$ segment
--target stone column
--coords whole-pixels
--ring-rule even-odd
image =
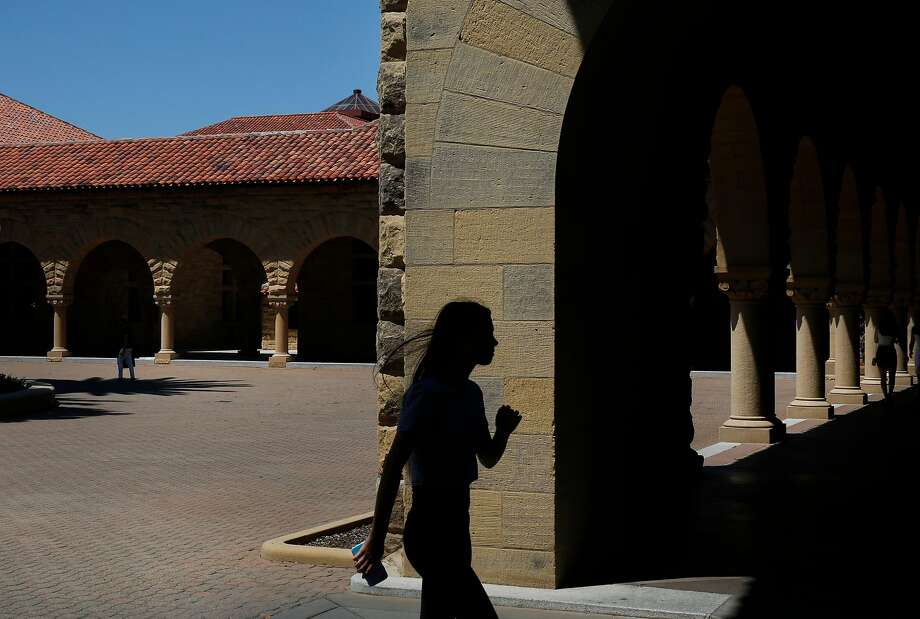
[[[818,284],[806,288],[798,286],[786,290],[796,307],[796,397],[787,407],[787,416],[792,418],[829,419],[833,417],[834,408],[826,399],[825,373],[819,355],[821,334],[824,330],[827,289],[826,284]]]
[[[827,306],[829,330],[828,349],[829,354],[825,364],[825,376],[826,380],[832,380],[835,378],[836,346],[836,331],[838,326],[837,315],[837,309],[834,303],[828,303]]]
[[[908,321],[907,330],[905,334],[906,340],[911,353],[907,366],[908,372],[910,375],[916,379],[917,375],[916,362],[917,346],[917,342],[912,339],[912,334],[916,323],[915,318],[916,308],[919,306],[915,303],[908,308]]]
[[[47,298],[53,309],[53,347],[47,354],[48,361],[53,362],[61,362],[63,358],[71,356],[70,352],[67,348],[67,308],[73,299],[68,295],[61,295]]]
[[[169,364],[177,355],[174,349],[174,331],[175,327],[174,318],[174,298],[170,295],[157,295],[154,300],[160,309],[160,330],[161,348],[156,354],[154,360],[155,364]]]
[[[897,365],[895,382],[896,386],[912,386],[914,383],[913,376],[908,372],[907,353],[906,343],[896,346],[897,358]],[[903,328],[903,333],[906,337],[909,328],[907,324],[908,316],[908,312],[906,304],[899,304],[892,308],[896,318],[899,328]]]
[[[727,294],[731,302],[731,384],[730,417],[720,428],[719,435],[721,441],[745,443],[772,443],[781,440],[785,434],[785,425],[776,418],[774,408],[774,376],[770,365],[767,326],[769,311],[766,301],[768,288],[767,279],[748,280],[732,278],[730,273],[719,274],[721,290]]]
[[[861,389],[860,382],[859,331],[861,307],[859,294],[838,292],[834,299],[837,310],[836,345],[836,361],[835,384],[828,397],[829,402],[833,404],[849,404],[862,405],[868,401],[867,393]]]
[[[875,394],[882,394],[879,368],[873,364],[877,348],[877,327],[880,316],[886,305],[876,301],[867,303],[864,307],[865,322],[864,345],[864,370],[861,385],[864,392]]]
[[[403,351],[389,355],[405,341],[406,331],[403,309],[402,290],[406,267],[405,250],[407,203],[412,203],[411,209],[427,209],[428,192],[420,190],[431,161],[422,151],[416,152],[411,160],[407,159],[405,134],[407,62],[406,0],[381,0],[381,52],[378,79],[378,95],[381,107],[378,139],[380,158],[379,187],[379,236],[378,315],[376,350],[378,360],[388,362],[379,364],[377,369],[378,455],[380,462],[386,454],[398,420],[405,384]],[[390,540],[401,536],[406,511],[411,503],[411,484],[404,474],[403,491],[399,494],[390,523]],[[430,61],[418,53],[414,61],[417,76],[427,74]],[[417,187],[415,191],[405,191],[409,183]]]
[[[274,353],[269,360],[269,367],[276,368],[283,368],[290,359],[288,351],[288,309],[295,300],[287,296],[283,297],[269,297],[269,306],[274,312],[274,330],[275,346]]]

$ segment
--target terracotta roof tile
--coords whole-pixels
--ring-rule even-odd
[[[20,102],[0,93],[0,144],[15,144],[49,142],[84,141],[98,141],[102,138],[55,117]]]
[[[132,187],[159,187],[228,184],[278,183],[319,183],[377,179],[379,167],[376,143],[377,126],[372,123],[354,129],[184,137],[69,143],[0,146],[0,192],[69,189]]]
[[[186,136],[195,135],[206,135],[290,131],[345,129],[365,126],[370,121],[337,112],[321,112],[317,113],[278,115],[238,116],[201,128],[182,134]]]

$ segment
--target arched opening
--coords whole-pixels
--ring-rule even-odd
[[[51,310],[45,298],[46,292],[46,283],[42,268],[39,262],[29,249],[15,242],[0,243],[0,328],[0,355],[42,355],[50,348],[51,328]]]
[[[342,362],[373,362],[375,358],[375,337],[377,320],[376,305],[376,280],[378,264],[376,251],[364,242],[354,238],[344,237],[324,242],[306,258],[297,275],[297,301],[290,311],[290,328],[297,333],[297,359],[303,361]]]
[[[665,577],[680,574],[677,560],[688,503],[683,473],[699,464],[690,447],[693,435],[689,370],[694,336],[690,302],[701,279],[708,293],[713,290],[712,256],[703,256],[703,224],[707,211],[707,163],[710,131],[723,86],[700,71],[712,64],[687,50],[671,28],[699,17],[676,10],[667,16],[633,6],[628,10],[614,6],[588,49],[569,98],[561,135],[556,173],[555,354],[555,527],[557,586]],[[617,95],[609,96],[613,79]],[[728,333],[727,317],[720,330]]]
[[[158,341],[157,321],[158,313],[153,297],[153,280],[146,261],[132,246],[120,241],[108,241],[93,249],[83,260],[76,275],[73,305],[68,314],[71,351],[78,356],[114,357],[121,346],[126,331],[133,342],[135,357],[152,355],[156,352]]]
[[[217,358],[228,357],[259,358],[261,341],[261,289],[266,280],[265,270],[258,258],[247,246],[233,239],[220,239],[190,250],[181,258],[171,284],[175,308],[175,348],[183,357],[198,358]]]

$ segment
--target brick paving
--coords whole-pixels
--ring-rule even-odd
[[[351,570],[269,562],[259,557],[260,543],[272,537],[372,509],[375,470],[375,391],[370,368],[272,370],[221,366],[138,366],[138,383],[110,381],[112,366],[82,363],[0,362],[0,372],[49,380],[58,386],[62,406],[51,415],[0,422],[0,616],[253,617],[346,588]]]
[[[220,365],[138,366],[138,383],[112,381],[113,364],[0,361],[0,371],[54,382],[63,406],[50,414],[0,423],[0,616],[264,617],[347,588],[351,570],[262,561],[258,547],[268,538],[372,509],[375,466],[375,390],[369,368],[269,369]],[[694,376],[693,405],[698,449],[717,441],[717,430],[728,411],[728,375]],[[795,389],[793,376],[776,377],[777,411],[782,418]],[[822,422],[806,422],[810,430]]]

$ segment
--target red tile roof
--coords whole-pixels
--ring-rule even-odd
[[[341,130],[162,138],[73,143],[0,146],[0,192],[46,190],[134,187],[168,187],[206,185],[286,183],[321,183],[377,179],[379,167],[376,143],[377,126],[373,123],[355,129]]]
[[[365,126],[370,121],[337,112],[322,112],[318,113],[277,115],[245,116],[234,117],[217,123],[182,134],[186,136],[195,135],[205,135],[312,130],[346,129]]]
[[[90,141],[103,139],[89,132],[2,94],[0,94],[0,144],[16,144],[46,142]]]

